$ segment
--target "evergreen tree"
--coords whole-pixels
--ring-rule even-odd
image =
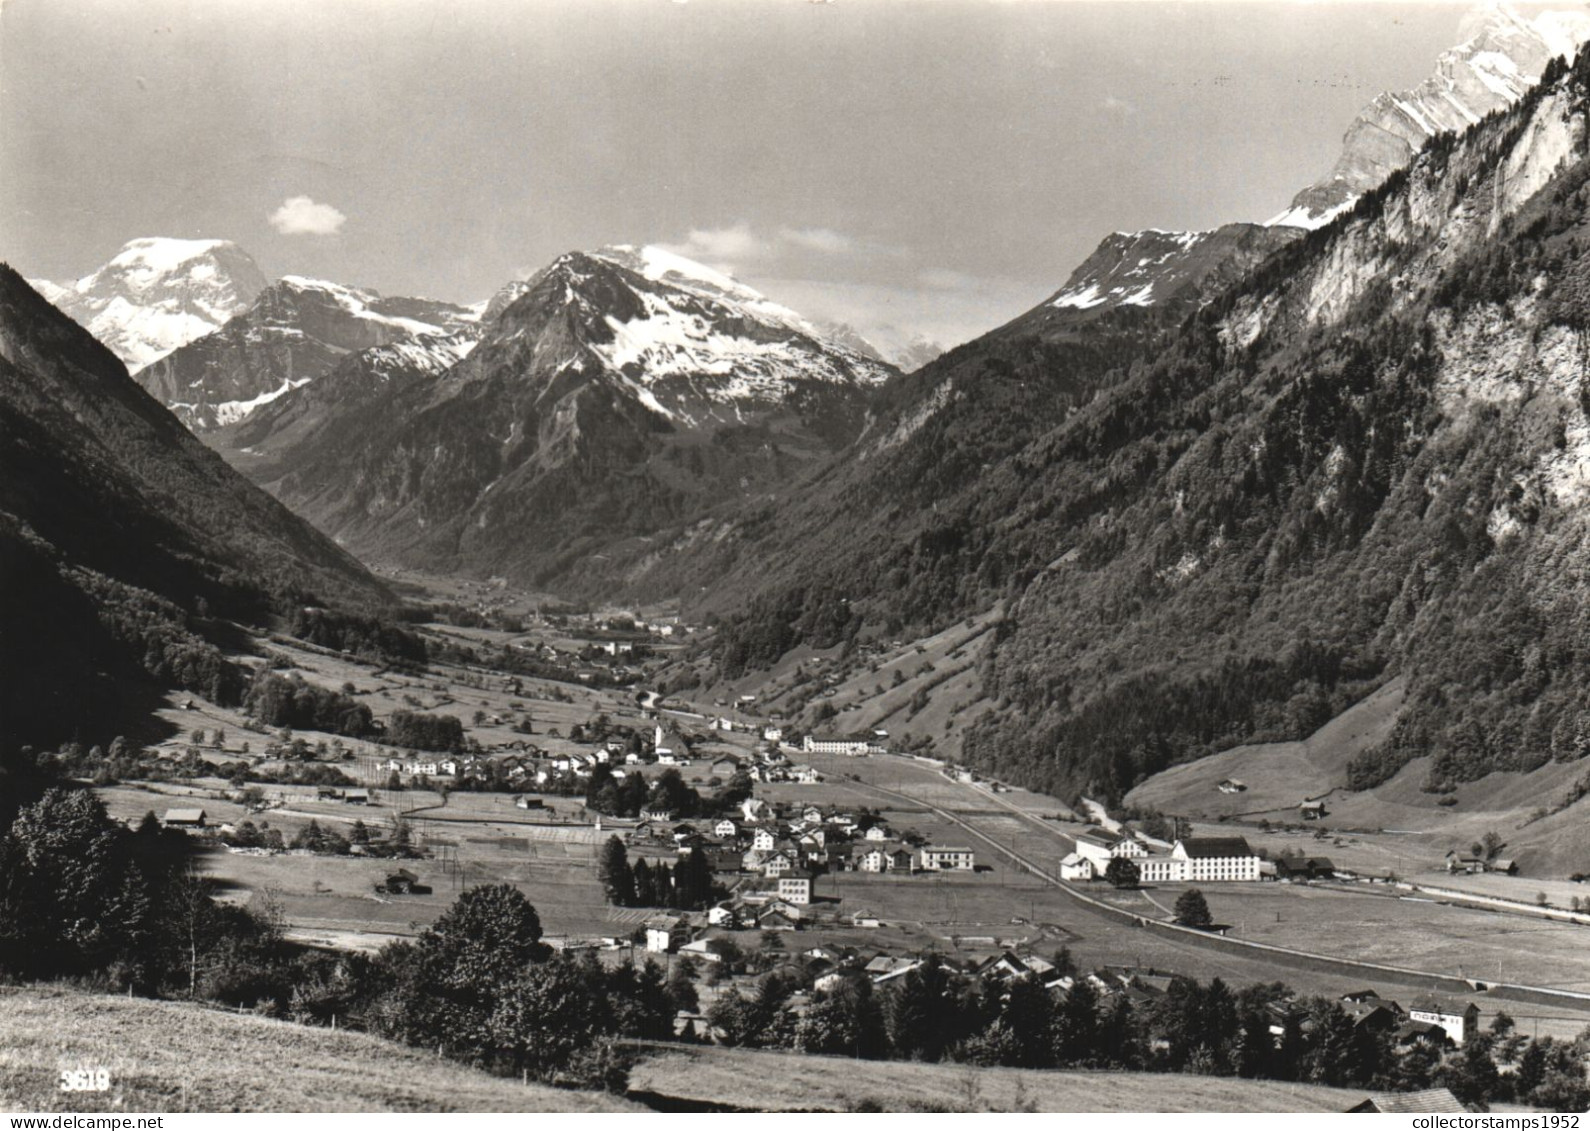
[[[1189,888],[1179,896],[1174,906],[1175,921],[1184,926],[1200,929],[1206,929],[1213,925],[1213,919],[1205,898],[1198,888]]]
[[[632,870],[632,879],[634,895],[634,906],[653,907],[660,906],[652,868],[644,858],[640,858],[635,863]]]
[[[636,888],[634,876],[627,859],[627,851],[623,841],[617,834],[609,837],[601,849],[598,862],[598,873],[607,901],[614,906],[625,907],[634,905],[636,901]]]

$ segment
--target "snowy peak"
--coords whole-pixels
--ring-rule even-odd
[[[435,374],[465,357],[481,331],[477,313],[468,308],[427,299],[384,296],[377,291],[301,276],[287,276],[261,291],[252,305],[217,330],[152,363],[137,375],[140,382],[196,432],[237,423],[278,398],[331,372],[344,357],[366,351],[383,351],[371,361],[375,370],[402,368]]]
[[[1327,177],[1299,193],[1289,208],[1267,222],[1311,229],[1321,227],[1353,204],[1359,195],[1382,184],[1390,174],[1405,167],[1426,141],[1440,133],[1465,130],[1493,111],[1513,104],[1538,81],[1550,59],[1565,55],[1570,63],[1590,34],[1590,11],[1580,8],[1547,11],[1526,19],[1507,3],[1489,4],[1464,19],[1461,43],[1439,56],[1433,74],[1412,90],[1378,95],[1357,117],[1345,135],[1343,153]]]
[[[130,241],[101,268],[67,285],[33,281],[36,289],[118,355],[133,372],[218,327],[229,318],[250,306],[267,284],[254,259],[230,241],[162,238],[141,238]]]
[[[473,371],[538,376],[574,368],[603,374],[649,411],[686,426],[740,417],[749,406],[774,406],[813,382],[861,389],[882,383],[895,369],[855,348],[833,340],[802,316],[719,272],[659,248],[621,246],[564,254],[521,286],[497,296],[507,299],[486,331]]]
[[[1073,321],[1089,312],[1104,312],[1120,307],[1190,309],[1205,300],[1218,286],[1237,277],[1280,246],[1298,237],[1296,230],[1268,228],[1252,224],[1231,224],[1208,232],[1174,232],[1155,229],[1112,233],[1073,273],[1063,288],[1039,309],[1063,313]]]

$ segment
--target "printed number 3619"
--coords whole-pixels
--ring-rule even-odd
[[[108,1070],[102,1069],[72,1070],[61,1070],[60,1075],[60,1090],[64,1092],[93,1091],[107,1091],[110,1087],[110,1074]]]

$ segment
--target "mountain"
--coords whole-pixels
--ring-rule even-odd
[[[1539,86],[1462,134],[1433,138],[1410,166],[1177,321],[1122,305],[1093,314],[1108,337],[1065,321],[1012,326],[955,350],[886,394],[863,438],[768,511],[724,520],[657,554],[655,569],[708,586],[696,608],[722,614],[716,675],[732,680],[798,646],[914,635],[990,609],[1001,615],[977,670],[988,709],[964,727],[963,756],[991,772],[1062,795],[1118,796],[1157,769],[1245,742],[1302,737],[1376,687],[1401,676],[1407,697],[1392,734],[1349,766],[1353,789],[1405,775],[1427,790],[1584,756],[1590,742],[1590,656],[1579,643],[1590,628],[1590,396],[1583,365],[1590,335],[1590,62],[1548,65]]]
[[[251,305],[214,332],[190,342],[138,372],[138,381],[196,432],[236,422],[280,396],[329,372],[346,355],[375,347],[400,347],[412,363],[438,373],[467,354],[479,332],[479,311],[426,299],[381,296],[378,292],[290,275],[262,291]]]
[[[864,427],[869,396],[896,371],[830,339],[804,318],[723,274],[656,248],[616,247],[565,255],[484,307],[478,344],[457,364],[437,375],[407,363],[386,347],[347,355],[311,384],[285,392],[244,420],[208,437],[236,466],[368,560],[390,557],[413,565],[585,588],[612,580],[607,562],[643,553],[653,535],[692,524],[716,509],[775,490],[818,459],[844,448]]]
[[[820,330],[827,339],[871,359],[891,365],[905,373],[912,372],[943,354],[945,348],[920,333],[905,335],[891,327],[877,327],[865,336],[849,323],[821,323]]]
[[[183,686],[222,702],[235,701],[240,675],[226,655],[240,646],[231,621],[257,624],[303,603],[322,602],[349,608],[373,608],[392,603],[392,595],[352,558],[230,468],[136,384],[116,356],[0,264],[0,574],[7,580],[0,594],[0,752],[72,738],[102,742],[163,687]]]
[[[1462,42],[1439,57],[1433,74],[1411,90],[1380,94],[1357,116],[1345,135],[1342,154],[1329,174],[1297,195],[1288,209],[1267,223],[1316,229],[1351,205],[1359,195],[1381,184],[1391,173],[1406,166],[1416,152],[1437,133],[1465,130],[1492,112],[1510,105],[1537,82],[1549,60],[1563,55],[1570,63],[1590,33],[1590,13],[1582,9],[1548,10],[1527,19],[1509,4],[1489,4],[1468,16],[1460,30]]]
[[[113,351],[131,370],[138,370],[179,347],[210,332],[253,303],[267,283],[251,256],[230,241],[143,238],[129,241],[106,265],[72,283],[63,285],[31,279],[36,289]]]
[[[1302,235],[1297,229],[1239,223],[1204,232],[1170,232],[1153,229],[1132,233],[1114,232],[1074,271],[1062,289],[1027,318],[1074,321],[1091,311],[1119,306],[1156,307],[1187,313],[1198,308],[1204,298],[1241,277],[1271,254]]]
[[[1378,95],[1360,114],[1346,133],[1342,155],[1329,175],[1298,193],[1288,208],[1264,224],[1234,223],[1210,231],[1170,232],[1155,229],[1111,234],[1074,272],[1063,289],[1047,304],[1068,320],[1117,306],[1177,302],[1186,310],[1196,306],[1200,294],[1215,292],[1304,231],[1322,226],[1407,163],[1424,143],[1439,133],[1464,130],[1488,114],[1511,105],[1536,82],[1548,61],[1563,54],[1572,60],[1579,44],[1590,38],[1590,11],[1575,9],[1542,12],[1527,20],[1507,4],[1489,4],[1467,17],[1460,31],[1462,43],[1438,57],[1433,73],[1413,90]]]

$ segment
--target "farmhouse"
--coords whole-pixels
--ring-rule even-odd
[[[164,815],[162,823],[165,828],[206,828],[207,813],[202,809],[169,809]]]
[[[1060,875],[1063,880],[1072,881],[1091,881],[1097,877],[1093,860],[1077,852],[1073,852],[1062,859],[1060,865]]]
[[[854,868],[859,871],[870,873],[881,873],[887,871],[889,867],[889,860],[887,852],[882,847],[869,847],[859,851],[854,858]]]
[[[1408,1010],[1409,1021],[1438,1025],[1454,1043],[1461,1045],[1475,1032],[1480,1011],[1474,1003],[1468,1002],[1461,1005],[1430,996],[1415,1001]]]
[[[647,951],[658,953],[673,953],[689,941],[690,933],[687,920],[680,916],[656,915],[645,920],[646,944]]]
[[[1111,859],[1117,857],[1136,859],[1147,855],[1147,850],[1135,840],[1105,829],[1094,826],[1084,830],[1076,836],[1076,854],[1090,860],[1096,875],[1103,875]]]
[[[1304,820],[1319,820],[1328,814],[1323,801],[1311,800],[1302,802],[1299,807],[1300,818]]]
[[[1411,1092],[1374,1094],[1348,1110],[1349,1113],[1375,1113],[1398,1114],[1449,1113],[1463,1114],[1469,1111],[1446,1087]]]
[[[432,890],[430,886],[421,883],[415,874],[405,869],[400,869],[388,876],[384,882],[376,885],[376,892],[387,894],[429,894]]]
[[[713,828],[714,835],[723,838],[736,838],[740,832],[738,826],[732,819],[724,818],[716,823]]]
[[[350,788],[342,791],[341,800],[346,804],[368,805],[370,801],[370,794],[368,789],[362,788]]]
[[[924,846],[920,852],[921,868],[926,871],[945,871],[949,870],[970,871],[975,870],[975,854],[970,848],[958,847]]]

